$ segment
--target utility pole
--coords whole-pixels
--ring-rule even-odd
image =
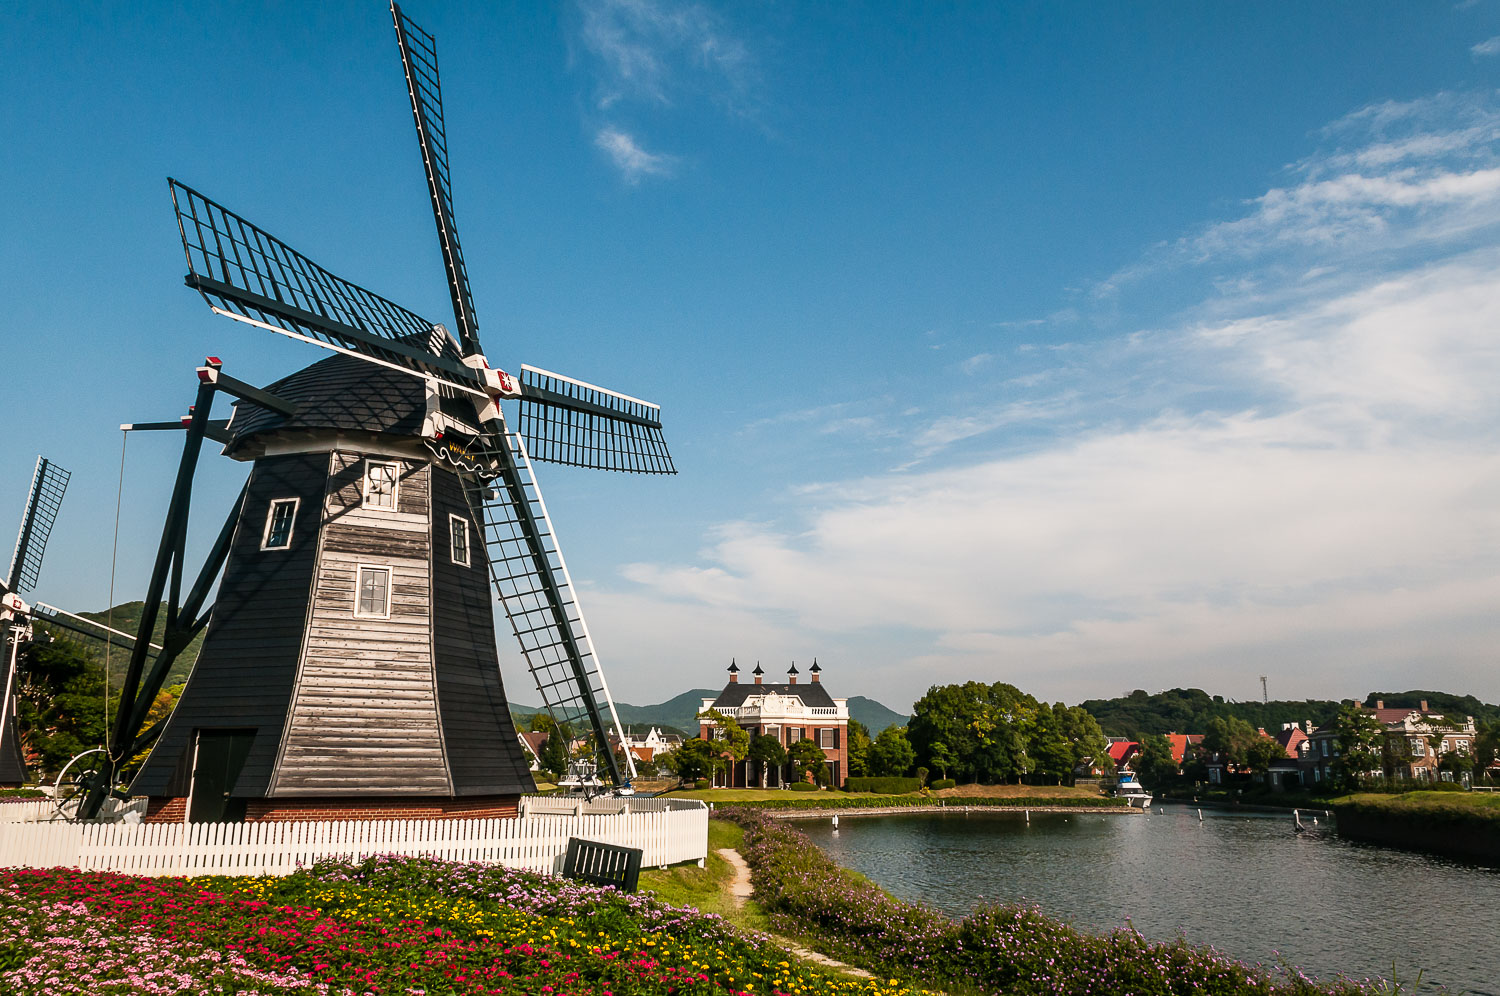
[[[1261,675],[1259,679],[1262,685],[1263,699],[1263,704],[1268,704],[1267,680],[1267,676]]]

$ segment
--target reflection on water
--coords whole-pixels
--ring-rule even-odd
[[[1329,833],[1294,834],[1289,816],[1204,811],[1201,824],[1194,809],[1170,805],[1146,817],[1048,814],[988,813],[845,818],[836,832],[822,819],[797,824],[839,864],[858,870],[902,899],[923,901],[954,915],[964,915],[983,901],[1030,901],[1084,929],[1105,930],[1129,922],[1152,939],[1186,938],[1250,962],[1274,963],[1278,957],[1317,976],[1390,977],[1393,963],[1403,983],[1423,972],[1423,983],[1500,996],[1500,872],[1436,858],[1345,841]]]

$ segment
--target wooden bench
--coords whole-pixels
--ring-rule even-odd
[[[643,850],[570,837],[562,872],[564,877],[594,885],[613,886],[626,893],[637,892]]]

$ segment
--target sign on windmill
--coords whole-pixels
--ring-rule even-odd
[[[176,492],[146,603],[149,611],[166,592],[167,635],[154,658],[138,640],[109,752],[115,765],[152,739],[155,745],[130,791],[151,797],[147,820],[301,819],[507,815],[534,785],[508,710],[496,649],[491,598],[499,596],[545,705],[560,726],[585,733],[616,791],[628,791],[633,769],[620,767],[608,743],[619,722],[532,469],[531,459],[628,472],[675,474],[656,405],[527,365],[515,376],[490,368],[479,345],[478,325],[453,215],[435,43],[393,4],[392,12],[446,269],[455,332],[334,275],[228,209],[173,179],[170,184],[189,270],[185,280],[220,315],[332,350],[335,354],[258,391],[205,365]],[[189,597],[179,603],[182,538],[196,455],[194,435],[224,440],[226,456],[253,464],[244,492]],[[206,626],[204,644],[178,705],[161,729],[144,731],[144,716],[176,645]],[[239,398],[227,425],[207,417],[216,391]],[[216,605],[203,604],[220,563],[223,569]],[[518,408],[519,432],[509,429],[504,405]]]

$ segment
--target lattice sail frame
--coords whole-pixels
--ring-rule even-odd
[[[520,379],[522,391],[519,407],[519,429],[537,460],[595,469],[650,474],[676,474],[663,434],[658,405],[551,372],[523,364]]]
[[[472,294],[457,232],[452,199],[446,131],[443,113],[435,39],[403,14],[399,6],[392,1],[391,9],[406,78],[446,270],[460,342],[466,355],[479,352],[478,329]]]
[[[216,313],[339,352],[355,355],[401,372],[434,379],[474,396],[485,397],[473,372],[462,363],[457,344],[440,326],[377,294],[333,274],[251,222],[172,178],[169,182],[189,271],[186,280]]]
[[[592,730],[603,739],[598,748],[612,758],[606,731],[595,728],[595,719],[606,715],[623,749],[624,735],[565,562],[534,475],[524,439],[518,433],[504,432],[499,437],[511,457],[493,485],[465,475],[465,486],[471,508],[483,531],[492,582],[547,710],[558,724]],[[548,584],[536,562],[540,556],[559,595],[560,613],[548,596]],[[636,776],[634,760],[629,750],[623,750],[630,780]],[[570,644],[577,649],[577,660],[570,653]],[[536,524],[534,531],[527,528],[527,519]]]
[[[70,473],[44,457],[38,456],[32,483],[12,559],[4,581],[6,589],[19,593],[32,590],[38,582],[45,548],[57,516],[70,479]]]

